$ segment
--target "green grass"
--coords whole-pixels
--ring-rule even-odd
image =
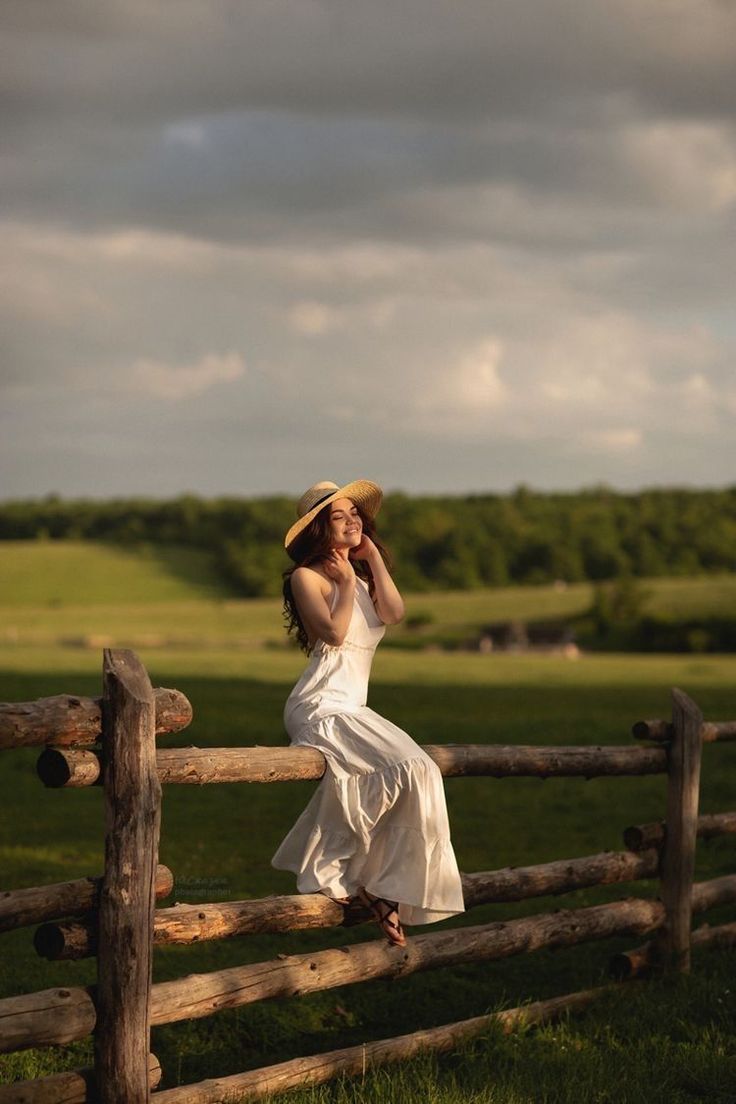
[[[305,659],[292,649],[257,645],[281,637],[278,602],[247,603],[195,592],[196,583],[171,560],[166,588],[153,583],[163,561],[126,561],[130,588],[122,591],[111,559],[88,590],[96,568],[71,573],[62,606],[47,604],[60,580],[53,547],[32,569],[50,578],[32,585],[15,574],[26,600],[1,598],[0,700],[28,700],[57,693],[100,694],[101,641],[82,646],[61,641],[94,633],[136,648],[156,685],[177,686],[191,698],[196,717],[188,730],[160,740],[167,746],[286,745],[280,711]],[[297,1104],[428,1104],[612,1101],[734,1104],[736,1077],[734,953],[696,951],[690,975],[637,984],[555,1025],[526,1029],[507,1037],[495,1029],[445,1055],[430,1055],[285,1097]],[[419,743],[627,744],[633,720],[670,715],[670,687],[678,686],[693,696],[710,720],[736,717],[735,656],[586,655],[577,660],[548,656],[413,653],[382,649],[376,657],[369,704],[410,732]],[[573,948],[415,974],[398,982],[374,981],[295,999],[271,1001],[152,1030],[152,1049],[164,1064],[163,1088],[402,1033],[604,983],[609,955],[643,940],[614,939]],[[622,848],[623,827],[664,815],[664,777],[608,779],[447,779],[445,786],[454,844],[461,870],[486,870]],[[164,788],[160,860],[172,868],[177,883],[167,903],[239,899],[295,891],[291,874],[270,868],[270,857],[314,790],[315,782],[272,785],[168,786]],[[0,783],[0,858],[4,888],[48,883],[102,872],[104,819],[100,789],[45,791],[35,775],[36,750],[5,752]],[[239,937],[184,947],[156,948],[153,982],[377,937],[374,928]],[[30,929],[5,934],[0,996],[94,982],[95,961],[49,963],[37,958]],[[408,596],[411,609],[435,609],[438,623],[461,625],[473,617],[506,617],[512,609],[537,616],[575,595],[536,587],[523,592]],[[659,892],[656,881],[589,889],[515,904],[483,906],[426,931]],[[91,1041],[0,1057],[0,1081],[78,1067],[91,1061]],[[733,810],[736,785],[733,745],[706,745],[702,773],[701,812]],[[704,588],[700,580],[663,582],[657,601],[715,603],[732,600],[732,579]],[[698,880],[735,871],[732,836],[699,844],[695,874]],[[736,920],[736,908],[726,905],[706,915],[711,924]]]
[[[0,606],[36,606],[54,609],[58,608],[147,602],[153,599],[166,602],[199,597],[227,597],[231,591],[216,575],[211,554],[195,549],[163,545],[147,544],[128,549],[102,542],[29,540],[0,542]]]
[[[25,646],[96,650],[107,645],[171,651],[247,650],[266,645],[286,647],[280,599],[237,599],[216,576],[211,555],[195,549],[148,545],[137,551],[84,542],[16,541],[0,543],[0,660],[4,649],[21,649]],[[388,629],[386,644],[418,643],[423,640],[472,638],[481,626],[497,620],[561,618],[578,616],[591,606],[593,587],[586,582],[561,588],[552,585],[406,594],[407,617],[427,615],[428,623],[414,630],[405,624]],[[688,579],[643,579],[650,595],[644,611],[673,617],[708,616],[736,608],[736,573]]]
[[[579,1100],[575,1086],[586,1085],[587,1099],[639,1100],[637,1085],[648,1100],[694,1100],[733,1073],[734,1037],[723,1009],[732,1009],[733,958],[720,951],[699,954],[690,978],[656,984],[644,995],[577,1015],[561,1026],[526,1031],[516,1040],[491,1037],[474,1045],[472,1063],[453,1054],[390,1067],[365,1079],[327,1086],[294,1097],[295,1101],[401,1100]],[[709,718],[734,716],[733,659],[700,657],[698,682],[688,675],[691,659],[670,656],[642,670],[638,657],[603,657],[584,663],[530,661],[517,656],[504,672],[484,657],[464,684],[446,656],[424,655],[389,657],[372,684],[371,705],[411,732],[419,742],[626,743],[632,720],[669,714],[669,685],[680,685],[693,694]],[[603,983],[609,954],[639,941],[620,939],[410,976],[399,983],[375,981],[294,1000],[278,1000],[153,1030],[152,1050],[162,1059],[167,1087],[396,1034]],[[461,870],[482,870],[622,848],[621,831],[627,824],[661,817],[665,805],[663,776],[618,779],[446,779],[446,791],[455,847]],[[178,880],[170,901],[232,900],[293,891],[292,875],[271,869],[268,859],[310,796],[316,783],[293,783],[276,786],[167,786],[164,791],[160,856]],[[35,777],[33,749],[5,753],[0,806],[5,886],[41,884],[100,872],[103,859],[103,814],[100,790],[44,791]],[[154,684],[181,686],[196,706],[192,727],[160,741],[169,745],[286,744],[279,715],[292,678],[213,677],[191,671],[183,678],[169,666],[153,667]],[[243,937],[154,952],[154,981],[375,937],[370,928]],[[50,963],[35,958],[29,929],[4,936],[7,953],[2,995],[94,981],[94,961]],[[443,926],[479,923],[563,907],[585,906],[631,894],[656,895],[656,882],[590,888],[559,897],[477,908]],[[27,700],[63,690],[98,694],[99,674],[49,670],[42,674],[6,670],[0,679],[2,700]],[[730,745],[708,745],[704,756],[701,811],[733,809],[735,780]],[[0,1060],[0,1075],[7,1078],[84,1064],[91,1055],[87,1041],[68,1047],[19,1053]],[[733,842],[724,837],[700,845],[696,873],[698,879],[733,871]],[[734,908],[724,907],[707,916],[711,923],[736,919]],[[574,1068],[585,1072],[582,1080],[564,1088]],[[541,1077],[550,1095],[533,1095]]]

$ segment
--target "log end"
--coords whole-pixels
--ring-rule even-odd
[[[609,974],[615,981],[626,981],[635,978],[643,978],[649,976],[653,970],[653,953],[651,944],[646,944],[641,947],[628,951],[614,954],[609,960],[608,969]]]
[[[57,748],[47,747],[40,755],[36,764],[36,772],[42,783],[48,788],[60,788],[66,786],[70,781],[71,773],[67,759]]]
[[[658,719],[651,719],[649,720],[640,720],[634,723],[631,727],[631,734],[634,738],[652,740],[658,742],[662,742],[671,739],[672,734],[670,722]]]
[[[167,734],[180,731],[189,726],[193,718],[193,709],[192,705],[184,693],[176,689],[157,687],[154,691],[156,710],[156,734]]]
[[[56,960],[60,958],[64,949],[65,943],[61,930],[58,923],[46,923],[39,926],[34,933],[33,940],[34,947],[39,956],[51,960]]]
[[[625,847],[629,850],[636,852],[641,848],[642,840],[642,834],[638,826],[631,826],[625,828],[623,832],[623,839]]]

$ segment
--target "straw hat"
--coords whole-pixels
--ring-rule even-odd
[[[286,549],[308,525],[318,513],[336,499],[345,497],[350,499],[363,510],[372,519],[377,514],[381,504],[383,495],[382,489],[375,483],[369,480],[355,480],[341,487],[330,481],[317,482],[302,495],[297,505],[297,520],[287,532],[284,543]]]

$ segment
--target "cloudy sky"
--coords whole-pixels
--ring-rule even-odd
[[[4,0],[2,7],[2,209],[0,497],[214,494],[299,493],[316,480],[368,477],[409,492],[507,490],[522,482],[543,489],[571,489],[603,481],[622,490],[654,485],[724,485],[736,481],[736,4],[727,0],[149,0]]]

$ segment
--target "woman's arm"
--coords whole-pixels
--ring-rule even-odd
[[[376,546],[368,537],[364,535],[361,544],[349,554],[354,558],[365,559],[369,565],[375,585],[374,604],[381,620],[386,624],[394,624],[400,622],[404,615],[405,609],[403,600]]]
[[[352,564],[343,559],[341,565],[331,559],[325,566],[328,573],[338,583],[338,597],[334,611],[330,612],[329,604],[322,591],[319,575],[308,567],[300,567],[294,570],[291,577],[292,593],[303,623],[311,629],[312,636],[322,640],[329,645],[339,646],[344,640],[352,615],[354,602],[355,574]]]

